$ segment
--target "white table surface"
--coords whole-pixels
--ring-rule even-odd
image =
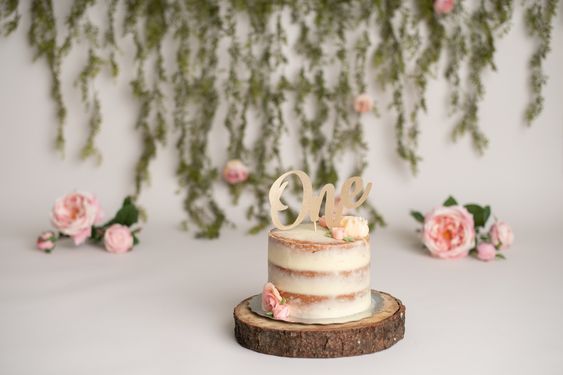
[[[448,261],[433,259],[422,252],[412,230],[415,226],[406,220],[404,226],[381,230],[372,237],[372,288],[389,292],[402,300],[407,309],[405,338],[386,351],[358,357],[325,360],[283,358],[256,353],[239,346],[234,338],[232,310],[239,301],[259,292],[266,279],[267,245],[265,233],[252,237],[228,230],[218,241],[194,240],[171,224],[153,223],[142,232],[143,244],[127,255],[113,255],[93,246],[73,247],[70,243],[47,255],[33,249],[33,238],[41,226],[38,220],[36,226],[4,225],[0,238],[0,374],[162,374],[199,373],[298,374],[306,373],[405,374],[563,374],[563,294],[560,289],[563,284],[563,234],[555,228],[561,223],[529,229],[527,233],[518,233],[516,245],[507,253],[508,260],[486,263],[471,259]]]

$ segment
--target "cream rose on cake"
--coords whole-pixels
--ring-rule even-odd
[[[440,207],[435,209],[426,215],[423,228],[423,243],[434,257],[448,259],[465,257],[475,245],[475,233],[473,217],[465,207],[461,206],[451,206],[447,207]]]

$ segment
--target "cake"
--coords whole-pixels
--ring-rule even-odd
[[[268,281],[276,288],[284,303],[288,305],[288,320],[317,320],[347,317],[368,310],[371,304],[370,275],[370,251],[368,234],[358,238],[347,237],[340,239],[332,234],[330,230],[319,225],[315,226],[311,223],[302,223],[288,230],[273,229],[269,232],[268,251]]]

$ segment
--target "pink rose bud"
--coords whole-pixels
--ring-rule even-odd
[[[115,254],[124,253],[130,250],[133,246],[134,241],[133,236],[129,228],[125,226],[118,224],[114,224],[107,228],[104,234],[104,245],[107,251]]]
[[[288,304],[279,304],[272,310],[274,319],[281,320],[287,320],[289,316],[289,308]]]
[[[36,243],[36,247],[40,250],[47,252],[49,252],[54,249],[55,245],[55,241],[57,240],[57,237],[55,233],[51,231],[46,231],[41,234],[37,239]]]
[[[496,255],[496,250],[494,246],[492,244],[488,243],[482,243],[477,246],[477,255],[478,259],[485,261],[489,261],[495,259]]]
[[[434,10],[437,15],[441,15],[450,13],[454,8],[455,4],[455,0],[435,0],[434,3]]]
[[[356,97],[355,101],[354,102],[354,108],[356,112],[361,113],[365,113],[370,111],[373,109],[374,103],[372,97],[369,95],[364,93]]]
[[[319,224],[321,227],[328,228],[327,222],[326,221],[326,217],[324,215],[319,218]]]
[[[463,206],[452,206],[448,207],[439,207],[426,215],[423,230],[423,242],[433,256],[445,259],[451,259],[465,257],[468,253],[470,249],[474,247],[475,241],[475,234],[473,217]]]
[[[264,285],[262,296],[262,310],[269,312],[273,312],[275,308],[279,305],[282,300],[282,298],[279,292],[274,285],[270,281]]]
[[[223,173],[223,177],[226,182],[230,184],[237,184],[243,182],[247,180],[249,176],[249,172],[247,167],[239,159],[235,159],[227,162],[224,168]]]
[[[69,194],[61,198],[56,201],[52,210],[51,219],[54,226],[62,233],[71,237],[76,245],[83,243],[87,238],[91,236],[91,227],[95,224],[99,224],[102,219],[102,212],[99,203],[94,196],[89,193],[82,193],[78,192]]]
[[[491,227],[489,233],[491,241],[494,246],[499,249],[505,249],[509,248],[512,244],[514,240],[514,235],[512,230],[510,226],[504,222],[500,221],[496,221]]]
[[[345,236],[345,232],[344,227],[333,227],[331,230],[332,237],[337,240],[343,240]]]

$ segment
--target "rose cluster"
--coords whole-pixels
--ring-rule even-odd
[[[369,234],[369,226],[367,221],[365,218],[354,216],[343,216],[338,226],[332,227],[327,235],[337,240],[343,240],[349,242],[367,237]],[[326,221],[325,216],[322,216],[319,220],[319,224],[323,227],[328,227]]]
[[[270,281],[264,285],[262,296],[262,301],[261,305],[262,309],[266,312],[266,314],[278,320],[286,320],[289,316],[289,306],[284,298],[282,298],[279,292],[274,285]]]
[[[58,199],[54,204],[51,215],[51,222],[57,231],[45,231],[37,238],[36,245],[39,250],[50,252],[55,248],[57,241],[63,238],[71,238],[76,245],[80,245],[88,239],[95,243],[103,242],[105,249],[111,253],[124,253],[132,249],[134,245],[138,243],[138,239],[136,235],[141,229],[131,230],[132,226],[137,223],[139,216],[139,210],[135,205],[132,198],[127,197],[113,219],[102,225],[103,214],[99,202],[92,194],[85,192],[75,192]]]
[[[487,230],[487,225],[492,211],[489,206],[480,206],[476,204],[459,205],[455,199],[450,197],[439,207],[424,215],[416,211],[411,211],[411,216],[423,225],[422,232],[422,241],[432,256],[445,259],[453,259],[465,257],[469,254],[476,256],[480,260],[487,261],[505,258],[501,251],[509,248],[514,240],[514,235],[510,226],[504,222],[496,219]]]

